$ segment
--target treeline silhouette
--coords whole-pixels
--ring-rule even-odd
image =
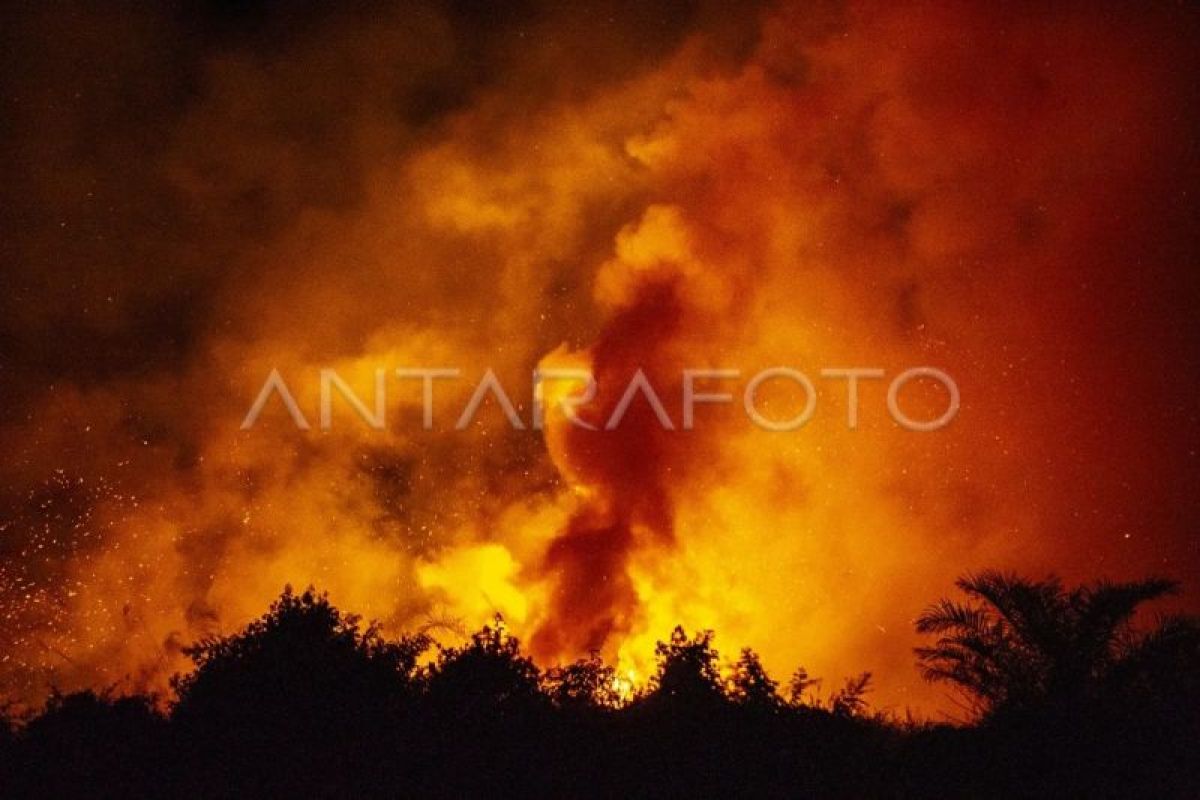
[[[1097,584],[1066,590],[1058,580],[1032,581],[988,571],[959,581],[967,601],[941,600],[919,616],[917,630],[934,637],[916,656],[926,677],[952,686],[969,717],[963,724],[921,722],[872,711],[867,702],[870,674],[850,678],[840,690],[818,697],[816,682],[801,668],[781,687],[749,648],[725,669],[708,630],[688,637],[679,627],[657,650],[657,673],[633,696],[598,655],[541,672],[497,618],[459,647],[440,648],[423,633],[389,641],[315,592],[286,590],[264,616],[236,635],[203,640],[186,651],[197,668],[173,681],[175,698],[165,706],[148,697],[117,697],[102,693],[53,694],[41,712],[0,729],[0,795],[7,797],[275,797],[886,797],[1194,797],[1200,794],[1200,626],[1194,618],[1168,616],[1138,630],[1132,622],[1139,605],[1175,590],[1166,580]]]

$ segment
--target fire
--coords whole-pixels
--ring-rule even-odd
[[[158,240],[141,228],[118,239],[147,242],[88,306],[100,340],[146,327],[126,296],[160,306],[159,264],[195,280],[198,316],[166,363],[76,364],[51,380],[22,372],[20,417],[3,426],[2,682],[9,693],[34,701],[53,686],[165,690],[170,675],[189,666],[180,648],[206,634],[231,632],[262,612],[285,584],[325,588],[340,607],[381,621],[390,633],[424,628],[453,639],[500,613],[543,666],[599,652],[618,668],[617,691],[627,697],[653,673],[654,645],[674,628],[713,629],[725,656],[751,645],[781,681],[798,665],[832,680],[871,669],[880,705],[935,713],[945,702],[912,669],[913,618],[964,570],[995,567],[1081,578],[1198,572],[1191,532],[1198,426],[1189,406],[1162,398],[1196,396],[1177,329],[1191,330],[1194,294],[1180,199],[1196,173],[1186,109],[1194,107],[1188,45],[1166,9],[1140,16],[1021,12],[991,6],[850,4],[836,12],[788,2],[764,13],[744,41],[704,17],[635,58],[620,30],[586,71],[561,43],[590,44],[557,16],[538,18],[528,39],[481,55],[498,74],[447,93],[434,119],[396,119],[397,97],[430,99],[396,75],[445,76],[459,40],[431,22],[347,20],[324,40],[279,43],[280,78],[247,53],[208,54],[196,64],[199,98],[168,125],[165,149],[135,168],[147,196],[125,198],[150,220],[174,197],[195,225]],[[846,380],[815,380],[819,413],[798,431],[767,431],[716,405],[698,405],[692,431],[678,416],[684,369],[738,368],[744,378],[778,365],[882,368],[888,379],[860,381],[858,426],[849,427]],[[945,429],[916,434],[888,416],[887,382],[913,365],[939,365],[958,382],[962,405]],[[456,367],[469,379],[438,381],[428,431],[420,380],[389,380],[383,427],[369,426],[335,393],[336,426],[321,426],[319,383],[289,379],[332,369],[371,411],[379,366]],[[246,431],[238,427],[270,371],[285,375],[310,428],[301,432],[275,396]],[[488,369],[511,394],[523,431],[488,397],[463,431],[453,425]],[[644,395],[633,398],[618,430],[602,430],[639,369],[669,407],[676,430],[664,429]],[[899,402],[914,419],[936,419],[948,405],[945,388],[913,380]],[[786,381],[770,381],[757,394],[763,415],[788,419],[804,401]],[[54,252],[63,228],[21,232],[22,253]],[[60,315],[49,292],[44,313],[19,319],[31,329]],[[90,249],[70,263],[92,276]]]

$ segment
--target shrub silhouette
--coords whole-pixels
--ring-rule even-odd
[[[744,648],[738,661],[733,665],[732,674],[727,691],[728,696],[734,703],[746,708],[764,711],[775,711],[783,704],[783,699],[778,693],[778,683],[768,675],[758,655],[751,648]]]
[[[815,697],[812,693],[821,685],[821,680],[810,675],[806,668],[798,667],[789,679],[787,701],[792,708],[800,708],[816,704]]]
[[[541,691],[541,674],[532,660],[522,654],[519,640],[509,635],[502,618],[498,615],[491,625],[485,626],[462,647],[443,649],[436,663],[428,669],[425,684],[421,769],[416,794],[427,796],[504,796],[527,792],[553,793],[549,783],[553,776],[543,768],[548,754],[554,752],[558,738],[552,728],[552,704]]]
[[[429,642],[420,636],[387,643],[374,625],[361,630],[357,616],[341,614],[326,598],[310,589],[298,595],[288,587],[265,615],[237,635],[206,639],[184,651],[197,663],[195,672],[172,682],[178,696],[172,718],[182,735],[196,744],[207,769],[190,777],[198,792],[241,782],[257,791],[274,792],[303,787],[306,791],[337,779],[341,771],[377,769],[378,765],[369,761],[376,744],[395,743],[394,724],[408,714],[416,695],[415,662]],[[272,766],[282,749],[297,765],[282,774]],[[353,744],[365,740],[374,746],[366,748]]]
[[[205,639],[183,651],[197,664],[195,672],[172,681],[178,698],[173,716],[183,721],[202,718],[224,726],[252,719],[256,723],[272,716],[278,708],[285,708],[301,722],[311,719],[325,724],[334,721],[323,717],[344,713],[338,709],[348,702],[366,701],[373,706],[393,707],[413,694],[413,681],[417,658],[428,646],[428,640],[420,636],[385,642],[374,624],[362,630],[355,615],[344,615],[331,605],[326,595],[316,595],[312,589],[296,595],[289,586],[265,615],[234,636]]]
[[[701,631],[690,639],[682,627],[677,625],[668,642],[659,642],[656,647],[658,666],[657,674],[652,678],[650,696],[654,701],[681,706],[700,707],[722,702],[727,699],[723,690],[719,667],[719,654],[712,646],[713,631]]]
[[[548,669],[543,678],[543,691],[561,709],[579,712],[614,710],[624,702],[615,669],[604,663],[598,652],[593,651],[587,658],[578,660],[568,665]]]
[[[188,649],[197,669],[173,682],[178,696],[165,717],[152,698],[54,694],[43,711],[0,739],[0,788],[4,796],[73,796],[638,797],[808,797],[1193,796],[1200,779],[1195,743],[1200,737],[1200,640],[1194,620],[1173,616],[1142,632],[1130,624],[1136,606],[1172,589],[1165,581],[1093,585],[1068,591],[1058,583],[988,573],[962,579],[971,603],[939,602],[922,615],[918,628],[939,638],[917,654],[929,678],[975,693],[986,713],[968,725],[915,723],[870,710],[865,699],[871,674],[855,676],[822,701],[812,696],[817,680],[797,669],[786,701],[754,650],[744,649],[732,663],[722,663],[711,630],[690,636],[680,627],[656,648],[657,668],[646,689],[622,697],[616,673],[598,654],[541,673],[498,617],[460,646],[435,648],[424,635],[386,641],[378,629],[336,609],[323,594],[286,590],[265,615],[234,635],[207,639]]]
[[[502,618],[497,615],[492,626],[487,626],[472,636],[470,644],[464,647],[446,649],[430,672],[427,681],[428,698],[431,704],[456,716],[468,715],[517,713],[546,700],[540,691],[540,672],[532,660],[521,654],[519,639],[509,635]]]
[[[6,765],[7,779],[0,778],[6,796],[32,796],[61,797],[77,795],[83,786],[106,796],[144,796],[152,793],[155,786],[161,785],[168,722],[155,711],[150,697],[116,697],[86,691],[70,694],[52,693],[42,713],[27,724],[16,739],[8,742],[12,757]]]
[[[857,676],[846,680],[842,689],[834,693],[830,699],[829,708],[834,715],[845,718],[862,716],[866,712],[867,704],[865,697],[869,690],[872,677],[871,672],[864,672]]]

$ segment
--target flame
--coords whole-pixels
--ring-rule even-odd
[[[777,679],[801,665],[829,679],[872,669],[879,703],[935,712],[945,701],[912,670],[912,619],[963,571],[988,566],[1077,576],[1198,573],[1191,533],[1198,424],[1185,402],[1196,390],[1179,332],[1195,326],[1185,190],[1194,183],[1192,52],[1172,9],[1098,15],[1079,9],[1021,13],[983,4],[852,4],[834,10],[784,2],[742,28],[701,14],[661,40],[634,15],[605,36],[546,11],[524,36],[478,54],[496,75],[459,77],[452,18],[337,19],[315,37],[278,42],[279,75],[239,49],[197,57],[198,95],[182,112],[163,100],[162,149],[136,165],[77,163],[79,175],[125,175],[131,214],[119,254],[93,236],[63,255],[87,311],[29,277],[42,312],[14,315],[3,335],[53,354],[60,318],[89,319],[73,346],[137,335],[133,362],[62,361],[51,378],[18,363],[19,414],[3,426],[2,683],[9,693],[36,701],[50,686],[164,690],[188,642],[245,625],[288,584],[326,588],[338,606],[381,621],[390,633],[419,628],[460,637],[500,613],[544,666],[599,650],[618,667],[617,691],[626,698],[653,673],[654,644],[677,626],[716,630],[722,648],[755,647]],[[963,408],[950,428],[926,435],[900,430],[886,413],[887,379],[920,363],[941,366],[960,383]],[[817,414],[800,431],[769,432],[749,424],[737,401],[749,375],[779,365],[803,370],[817,385]],[[580,419],[601,429],[639,369],[659,394],[677,429],[664,431],[646,397],[637,396],[617,431],[588,430],[565,412],[584,391],[577,380],[531,381],[534,370],[587,370],[598,384]],[[386,426],[373,430],[338,395],[330,429],[318,425],[320,370],[333,369],[370,408],[378,369],[386,370]],[[733,404],[698,407],[694,431],[680,425],[681,370],[737,368]],[[238,424],[271,369],[283,375],[312,428],[299,432],[275,397],[251,431]],[[486,370],[494,370],[526,424],[514,431],[492,398],[464,431],[454,423]],[[846,382],[819,377],[821,368],[878,366],[888,377],[862,381],[858,429],[849,430]],[[433,430],[424,430],[422,386],[394,369],[456,367],[462,376],[436,380]],[[12,233],[31,264],[63,247],[58,223]],[[56,182],[27,193],[41,221],[75,200]],[[762,412],[779,419],[795,412],[796,392],[773,383],[759,394]],[[195,287],[187,321],[174,317],[164,272]],[[941,408],[938,392],[914,384],[903,399],[913,416]],[[177,203],[181,222],[159,238],[144,222]],[[105,53],[105,20],[91,19],[80,45]],[[57,166],[34,125],[21,152]],[[93,298],[93,255],[108,267],[114,285]],[[397,96],[423,109],[433,95],[448,108],[397,117]],[[94,123],[56,117],[55,135]],[[71,158],[117,158],[97,144]],[[121,62],[133,74],[179,74]],[[450,74],[443,93],[421,88]]]

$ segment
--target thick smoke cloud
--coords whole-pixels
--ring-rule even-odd
[[[883,703],[937,707],[910,667],[911,619],[962,570],[995,565],[1072,576],[1198,575],[1196,357],[1194,12],[1183,8],[1016,10],[973,5],[738,6],[598,3],[566,8],[429,4],[114,9],[80,3],[9,10],[3,29],[3,146],[0,431],[0,675],[7,693],[34,700],[52,685],[162,689],[187,641],[244,624],[287,583],[328,587],[336,602],[400,629],[425,626],[451,636],[501,610],[545,663],[599,648],[638,677],[673,624],[716,628],[728,646],[755,645],[777,673],[803,663],[820,675],[876,669]],[[478,377],[494,368],[528,420],[534,367],[588,364],[601,382],[594,419],[610,414],[633,370],[644,368],[676,419],[681,368],[834,367],[940,365],[959,380],[964,407],[949,430],[921,436],[897,429],[884,412],[883,384],[864,383],[859,430],[846,431],[845,383],[819,381],[818,415],[798,433],[759,432],[729,409],[701,407],[695,431],[663,431],[641,403],[616,434],[591,434],[552,417],[545,433],[511,430],[493,403],[467,431],[451,430]],[[435,431],[422,431],[419,384],[392,380],[386,429],[374,432],[340,406],[333,430],[298,432],[277,404],[248,432],[237,428],[266,375],[278,367],[315,423],[318,369],[333,368],[366,397],[377,367],[459,366],[465,379],[438,384]],[[796,398],[764,394],[764,407],[787,413]]]

